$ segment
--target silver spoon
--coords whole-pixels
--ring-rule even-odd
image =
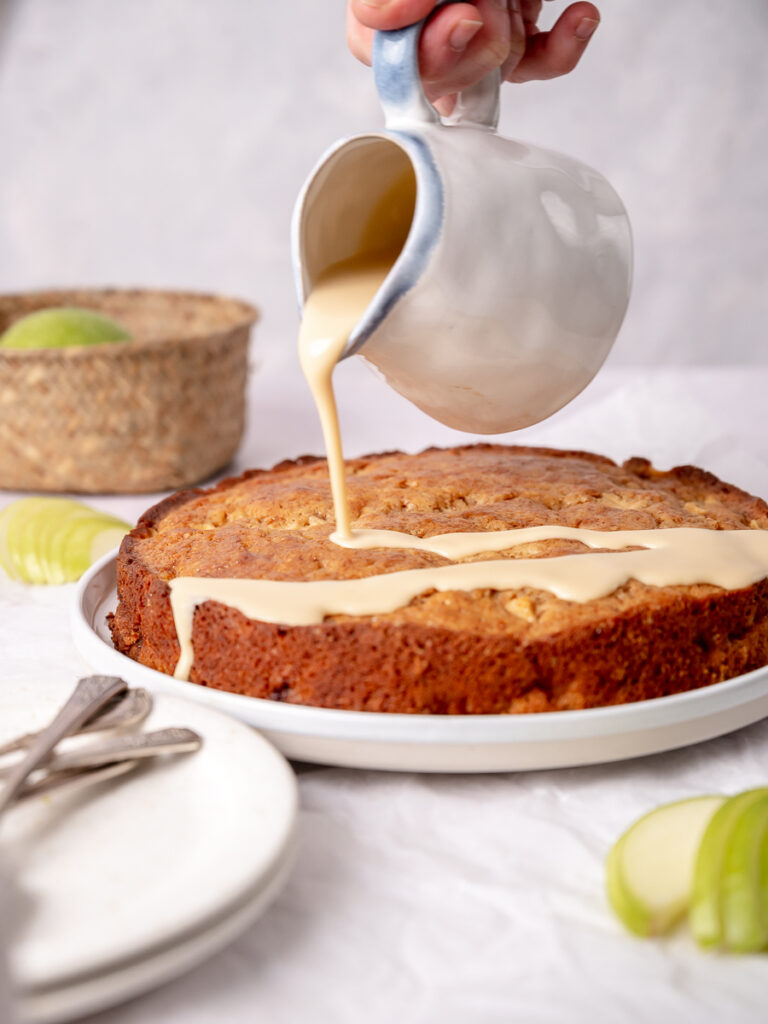
[[[126,682],[118,677],[102,676],[91,676],[80,680],[73,693],[48,727],[41,731],[30,745],[26,754],[10,772],[0,793],[0,814],[10,805],[30,774],[43,763],[60,740],[75,731],[99,709],[128,688]]]
[[[151,695],[145,690],[141,688],[128,690],[114,698],[82,724],[76,734],[82,734],[115,729],[128,729],[140,724],[147,718],[152,709],[153,704]],[[0,757],[28,748],[40,733],[39,731],[25,734],[10,741],[0,747]]]
[[[137,767],[140,762],[135,761],[122,761],[86,770],[57,773],[51,776],[47,774],[34,782],[26,782],[18,792],[15,798],[15,802],[20,802],[34,796],[41,796],[53,790],[67,789],[72,790],[80,789],[127,774]]]
[[[122,761],[151,758],[159,756],[194,752],[200,749],[202,742],[200,735],[188,728],[170,727],[147,733],[131,733],[117,736],[96,744],[85,745],[74,750],[52,754],[41,767],[50,776],[60,772],[93,768]],[[8,777],[14,770],[12,766],[0,770],[0,779]]]

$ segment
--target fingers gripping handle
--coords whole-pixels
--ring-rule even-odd
[[[385,113],[387,127],[393,128],[410,123],[440,123],[440,116],[425,96],[419,73],[418,44],[426,19],[405,28],[388,31],[378,31],[374,36],[372,59],[374,78],[381,103]],[[455,109],[449,120],[451,124],[470,123],[495,129],[498,123],[501,76],[498,69],[458,95]],[[437,7],[461,0],[441,0]]]

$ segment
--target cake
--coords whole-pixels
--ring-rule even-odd
[[[393,611],[367,616],[333,615],[312,626],[258,621],[221,602],[205,600],[194,611],[192,683],[275,701],[361,711],[448,714],[518,713],[577,709],[639,701],[717,683],[768,663],[768,579],[734,590],[703,583],[654,587],[632,578],[613,592],[583,603],[563,599],[544,589],[429,591]],[[582,452],[482,444],[408,454],[392,452],[347,461],[349,500],[354,527],[396,530],[423,537],[452,532],[496,531],[551,524],[602,531],[695,528],[710,530],[768,530],[768,504],[691,465],[661,473],[640,457],[619,465],[604,457]],[[447,559],[427,551],[386,548],[348,550],[328,540],[335,525],[325,460],[307,457],[223,481],[209,490],[182,490],[149,510],[123,542],[118,559],[118,608],[109,621],[115,648],[148,667],[173,674],[181,653],[170,602],[170,582],[177,577],[260,579],[299,582],[353,579],[445,564]],[[545,558],[588,552],[582,541],[564,537],[520,545],[481,558]]]

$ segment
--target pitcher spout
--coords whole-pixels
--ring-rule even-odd
[[[302,308],[315,283],[335,266],[354,260],[391,259],[390,271],[349,338],[341,358],[357,353],[403,295],[413,287],[423,272],[441,229],[442,191],[440,179],[421,140],[396,133],[360,135],[340,142],[325,154],[310,175],[295,205],[292,228],[293,267],[299,304]]]

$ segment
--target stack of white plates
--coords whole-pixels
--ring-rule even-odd
[[[54,793],[14,806],[1,821],[0,848],[11,887],[7,902],[10,966],[19,990],[18,1015],[24,1024],[73,1020],[146,990],[185,971],[224,946],[250,925],[282,887],[292,862],[297,802],[295,777],[282,756],[252,729],[218,712],[178,698],[160,696],[144,728],[190,727],[203,736],[202,750],[141,768],[117,780],[76,793]],[[55,714],[55,706],[45,703],[4,711],[0,725],[0,743],[24,731],[40,727]]]

